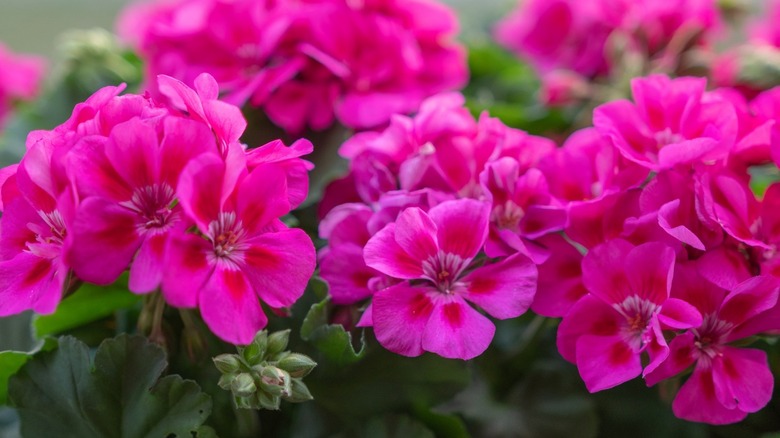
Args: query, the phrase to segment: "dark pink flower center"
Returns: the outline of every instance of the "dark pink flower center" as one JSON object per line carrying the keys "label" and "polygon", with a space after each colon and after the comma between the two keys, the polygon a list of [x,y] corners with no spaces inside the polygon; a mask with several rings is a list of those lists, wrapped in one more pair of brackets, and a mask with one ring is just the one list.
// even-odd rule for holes
{"label": "dark pink flower center", "polygon": [[150,232],[157,232],[167,230],[175,219],[171,207],[175,194],[173,188],[164,183],[142,187],[135,190],[131,199],[119,204],[135,212],[141,217],[141,221],[140,225],[141,231]]}
{"label": "dark pink flower center", "polygon": [[27,244],[27,250],[38,257],[47,258],[53,258],[59,255],[61,251],[61,247],[67,235],[67,231],[63,217],[57,209],[47,213],[42,211],[38,211],[38,215],[43,221],[45,225],[33,223],[26,225],[35,235],[35,241],[29,241]]}
{"label": "dark pink flower center", "polygon": [[461,274],[471,261],[470,259],[464,259],[457,254],[440,252],[422,263],[423,271],[423,277],[432,282],[439,291],[446,293],[451,293]]}
{"label": "dark pink flower center", "polygon": [[702,325],[698,328],[691,330],[695,337],[694,344],[696,348],[694,353],[700,361],[710,362],[711,359],[720,354],[725,340],[734,327],[732,323],[718,319],[716,314],[706,314],[703,319]]}

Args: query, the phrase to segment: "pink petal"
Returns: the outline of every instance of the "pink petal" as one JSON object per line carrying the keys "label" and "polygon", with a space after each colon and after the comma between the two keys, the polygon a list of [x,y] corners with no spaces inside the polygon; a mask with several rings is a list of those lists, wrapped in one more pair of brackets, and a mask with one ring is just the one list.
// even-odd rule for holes
{"label": "pink petal", "polygon": [[404,210],[398,217],[396,221],[395,232],[395,240],[400,247],[408,254],[416,260],[422,263],[438,253],[437,232],[437,228],[429,216],[419,208],[413,207]]}
{"label": "pink petal", "polygon": [[204,320],[213,333],[223,340],[238,345],[250,344],[256,333],[264,328],[267,323],[267,319],[251,286],[241,271],[231,269],[227,267],[218,267],[200,291],[198,295],[198,305]]}
{"label": "pink petal", "polygon": [[185,213],[195,221],[202,232],[207,234],[209,223],[217,218],[222,205],[223,191],[223,179],[225,175],[225,164],[218,156],[210,154],[204,154],[190,161],[182,172],[177,189],[179,201]]}
{"label": "pink petal", "polygon": [[403,279],[408,279],[421,278],[423,274],[422,266],[420,262],[406,253],[398,244],[395,239],[395,231],[396,225],[393,223],[386,226],[372,237],[366,244],[364,251],[364,257],[366,265],[390,276]]}
{"label": "pink petal", "polygon": [[460,199],[453,201],[446,201],[432,208],[429,212],[430,217],[436,225],[438,230],[438,240],[439,248],[444,252],[458,255],[465,259],[474,257],[480,250],[484,244],[487,237],[490,207],[487,203],[470,199]]}
{"label": "pink petal", "polygon": [[49,314],[54,312],[62,296],[62,290],[67,270],[58,260],[47,259],[38,257],[28,252],[21,252],[15,257],[0,263],[0,316],[7,316],[20,313],[31,309],[40,314]]}
{"label": "pink petal", "polygon": [[468,360],[480,355],[488,348],[495,332],[495,327],[488,319],[472,308],[464,301],[456,296],[449,300],[442,300],[434,304],[434,308],[425,328],[422,340],[422,350],[433,352],[443,357]]}
{"label": "pink petal", "polygon": [[627,275],[632,291],[641,298],[645,298],[657,304],[661,304],[669,297],[673,275],[673,269],[676,256],[673,249],[664,244],[655,242],[649,242],[636,247],[628,253],[624,262]]}
{"label": "pink petal", "polygon": [[582,262],[582,281],[590,292],[610,304],[622,303],[625,298],[633,294],[624,267],[629,253],[634,247],[627,241],[620,239],[615,239],[596,247],[587,253]]}
{"label": "pink petal", "polygon": [[674,337],[669,344],[669,356],[657,367],[652,371],[645,374],[645,381],[648,386],[652,386],[661,381],[679,374],[684,371],[695,362],[694,349],[695,336],[690,332],[685,332]]}
{"label": "pink petal", "polygon": [[730,409],[723,406],[716,397],[711,367],[696,366],[693,373],[680,389],[672,405],[673,412],[677,417],[687,420],[707,423],[716,425],[734,423],[740,421],[746,417],[747,413],[737,409]]}
{"label": "pink petal", "polygon": [[492,316],[501,319],[513,318],[525,313],[531,304],[536,291],[537,277],[537,270],[535,265],[526,257],[520,254],[516,254],[499,262],[478,268],[462,279],[466,289],[457,293],[469,301],[479,306]]}
{"label": "pink petal", "polygon": [[777,279],[771,276],[757,276],[749,279],[741,283],[734,288],[732,292],[727,295],[722,304],[718,315],[719,319],[727,321],[737,325],[747,321],[759,314],[774,307],[778,300],[778,296],[780,284]]}
{"label": "pink petal", "polygon": [[106,156],[114,168],[131,187],[140,188],[150,186],[158,181],[160,162],[160,150],[155,129],[150,125],[136,118],[114,127],[105,148]]}
{"label": "pink petal", "polygon": [[306,233],[300,229],[285,229],[271,233],[264,233],[249,239],[246,243],[250,246],[244,253],[244,259],[245,265],[242,269],[253,289],[260,298],[270,306],[276,308],[289,307],[303,294],[309,279],[314,271],[316,260],[314,245]]}
{"label": "pink petal", "polygon": [[173,232],[169,240],[166,250],[166,257],[167,261],[163,275],[162,292],[166,302],[176,307],[192,308],[196,306],[198,298],[198,292],[210,276],[214,268],[213,263],[208,260],[207,254],[214,249],[211,244],[203,238],[190,234],[185,234],[178,232]]}
{"label": "pink petal", "polygon": [[764,407],[772,398],[774,378],[769,368],[766,352],[760,350],[729,347],[724,347],[722,355],[714,359],[712,375],[717,399],[728,409],[738,409],[744,412],[756,412]]}
{"label": "pink petal", "polygon": [[164,120],[164,135],[160,148],[160,159],[161,163],[160,176],[160,181],[165,182],[172,188],[176,188],[181,174],[185,166],[194,158],[204,153],[211,153],[215,154],[218,152],[213,133],[202,123],[187,119],[176,117],[169,117]]}
{"label": "pink petal", "polygon": [[240,182],[237,191],[238,218],[242,221],[248,232],[252,233],[267,226],[271,222],[289,212],[290,206],[287,196],[286,177],[282,170],[273,164],[265,164],[255,168],[249,175]]}
{"label": "pink petal", "polygon": [[544,316],[557,318],[564,316],[577,301],[588,293],[582,282],[582,276],[581,263],[583,255],[559,233],[544,237],[539,241],[550,250],[550,257],[542,264],[538,266],[538,286],[531,308],[534,312]]}
{"label": "pink petal", "polygon": [[147,237],[143,242],[135,257],[130,268],[128,288],[135,293],[143,294],[155,291],[161,284],[166,263],[165,255],[165,251],[167,244],[167,234],[156,234]]}
{"label": "pink petal", "polygon": [[663,304],[661,311],[658,316],[658,320],[664,325],[664,328],[678,329],[686,329],[699,327],[702,322],[702,316],[697,308],[685,301],[674,298],[669,298]]}
{"label": "pink petal", "polygon": [[92,283],[104,285],[114,282],[122,272],[128,268],[132,259],[142,242],[142,237],[138,232],[138,214],[105,198],[91,197],[83,201],[77,210],[76,219],[70,228],[72,243],[67,247],[66,260],[79,278]]}
{"label": "pink petal", "polygon": [[373,298],[371,316],[376,337],[381,345],[392,352],[406,356],[419,356],[423,351],[422,345],[424,333],[435,306],[426,292],[439,293],[429,289],[410,286],[407,282],[376,292]]}
{"label": "pink petal", "polygon": [[623,316],[598,298],[589,294],[579,300],[564,317],[558,327],[557,336],[557,345],[559,353],[568,361],[576,364],[576,356],[577,342],[580,337],[586,335],[591,335],[599,337],[610,337],[618,335],[625,320]]}
{"label": "pink petal", "polygon": [[335,304],[343,305],[355,303],[370,296],[372,292],[368,287],[368,283],[371,278],[382,274],[366,266],[363,257],[363,249],[355,245],[343,245],[333,248],[320,259],[320,276],[328,282],[330,295]]}
{"label": "pink petal", "polygon": [[605,336],[583,335],[577,340],[576,349],[576,363],[580,374],[587,388],[591,393],[611,388],[628,381],[640,375],[642,371],[642,366],[639,353],[634,351],[630,345],[625,342],[621,336]]}

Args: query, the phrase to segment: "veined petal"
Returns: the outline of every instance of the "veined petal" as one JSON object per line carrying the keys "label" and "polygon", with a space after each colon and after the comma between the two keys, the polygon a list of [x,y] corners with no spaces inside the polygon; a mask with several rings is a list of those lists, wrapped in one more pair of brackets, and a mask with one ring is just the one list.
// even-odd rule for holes
{"label": "veined petal", "polygon": [[488,319],[472,308],[464,301],[455,295],[449,300],[443,300],[436,302],[424,331],[422,341],[423,350],[432,352],[444,357],[468,360],[480,355],[488,348],[495,332],[495,327]]}
{"label": "veined petal", "polygon": [[429,216],[437,226],[438,242],[439,248],[444,252],[458,255],[465,259],[474,257],[483,246],[487,237],[490,211],[490,204],[470,199],[460,199],[452,201],[446,201],[434,207],[429,211]]}
{"label": "veined petal", "polygon": [[142,243],[130,268],[128,288],[133,292],[141,294],[155,291],[161,284],[164,270],[166,265],[165,252],[167,241],[167,234],[156,234],[147,237]]}
{"label": "veined petal", "polygon": [[153,126],[143,122],[138,117],[118,125],[113,128],[105,148],[105,153],[112,166],[131,187],[144,187],[152,185],[158,181],[160,162],[160,150],[156,132]]}
{"label": "veined petal", "polygon": [[397,244],[409,255],[421,263],[438,253],[437,232],[437,228],[429,216],[419,208],[415,207],[411,207],[404,210],[399,216],[396,221],[394,237]]}
{"label": "veined petal", "polygon": [[398,278],[405,279],[421,278],[423,274],[422,263],[405,252],[398,244],[395,239],[395,232],[396,224],[392,223],[386,226],[372,237],[366,244],[364,251],[364,258],[367,266],[371,267],[387,275]]}
{"label": "veined petal", "polygon": [[239,183],[238,190],[238,215],[248,232],[252,233],[264,227],[274,220],[289,212],[290,207],[287,195],[286,177],[282,170],[273,164],[263,164],[254,169],[250,174]]}
{"label": "veined petal", "polygon": [[630,345],[625,342],[621,336],[596,336],[587,334],[582,336],[577,340],[576,351],[576,363],[580,374],[587,388],[591,393],[611,388],[628,381],[640,375],[642,371],[642,366],[639,352],[634,351]]}
{"label": "veined petal", "polygon": [[217,218],[222,205],[223,190],[227,189],[223,185],[223,179],[225,175],[225,163],[215,154],[203,154],[191,161],[183,170],[179,180],[177,190],[180,203],[185,213],[195,221],[202,232],[207,233],[209,223]]}
{"label": "veined petal", "polygon": [[729,409],[738,409],[745,412],[755,412],[763,408],[772,398],[774,378],[770,370],[766,353],[762,350],[727,347],[723,349],[722,354],[713,360],[712,373],[716,397],[723,406]]}
{"label": "veined petal", "polygon": [[254,237],[247,241],[249,247],[245,250],[244,257],[245,264],[242,269],[253,289],[260,298],[271,307],[278,308],[291,306],[303,293],[310,278],[314,271],[316,260],[314,245],[306,233],[300,229],[286,229],[271,233],[264,233]]}
{"label": "veined petal", "polygon": [[626,274],[634,294],[658,304],[662,304],[669,296],[671,288],[675,258],[674,250],[666,245],[656,242],[649,242],[636,247],[626,255],[625,266]]}
{"label": "veined petal", "polygon": [[77,211],[76,217],[70,229],[72,237],[71,244],[67,247],[66,260],[78,277],[86,281],[103,285],[112,283],[129,265],[142,242],[142,238],[138,231],[136,213],[105,198],[91,197],[83,201]]}
{"label": "veined petal", "polygon": [[62,290],[67,270],[58,260],[47,259],[38,257],[28,252],[21,252],[15,257],[0,263],[0,316],[7,316],[20,313],[26,310],[33,310],[37,313],[46,314],[53,313],[62,297]]}
{"label": "veined petal", "polygon": [[238,345],[245,345],[251,343],[256,333],[267,325],[267,318],[263,312],[257,297],[242,271],[219,264],[217,268],[198,294],[198,305],[204,320],[213,333],[223,340]]}
{"label": "veined petal", "polygon": [[521,254],[515,254],[497,263],[477,268],[462,279],[466,286],[464,290],[457,293],[469,301],[478,305],[492,316],[501,319],[513,318],[525,313],[531,304],[536,293],[537,279],[537,268],[529,259]]}
{"label": "veined petal", "polygon": [[707,423],[716,425],[734,423],[740,421],[746,417],[747,413],[740,410],[727,408],[720,403],[715,394],[713,379],[713,372],[711,367],[697,366],[692,374],[679,390],[672,405],[675,416],[687,420]]}
{"label": "veined petal", "polygon": [[780,284],[777,279],[771,276],[764,275],[751,278],[737,285],[725,298],[718,314],[719,319],[727,321],[737,325],[747,321],[759,314],[774,307],[778,300],[778,296]]}
{"label": "veined petal", "polygon": [[557,337],[557,345],[559,353],[567,360],[576,364],[576,352],[578,339],[586,334],[601,337],[610,337],[618,335],[624,319],[618,312],[595,296],[588,294],[579,300],[564,317],[558,328]]}
{"label": "veined petal", "polygon": [[382,346],[395,353],[411,357],[420,355],[423,351],[422,343],[426,326],[433,312],[435,305],[430,297],[426,293],[432,289],[413,287],[405,282],[377,292],[373,297],[371,315],[374,331],[377,339]]}
{"label": "veined petal", "polygon": [[664,327],[678,330],[683,329],[695,328],[700,326],[702,322],[702,316],[698,309],[689,303],[685,301],[675,298],[669,298],[664,303],[657,319],[662,323]]}
{"label": "veined petal", "polygon": [[163,275],[162,292],[166,301],[173,306],[191,308],[196,307],[198,300],[198,292],[203,287],[205,282],[211,275],[215,265],[207,257],[208,253],[213,250],[212,245],[203,238],[190,234],[185,234],[181,232],[173,232],[169,239],[166,254],[167,263]]}

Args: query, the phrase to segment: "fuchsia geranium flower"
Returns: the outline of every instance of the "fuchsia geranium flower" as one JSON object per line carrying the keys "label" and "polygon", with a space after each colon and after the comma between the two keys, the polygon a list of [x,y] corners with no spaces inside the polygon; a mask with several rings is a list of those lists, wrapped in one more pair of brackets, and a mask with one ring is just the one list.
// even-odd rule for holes
{"label": "fuchsia geranium flower", "polygon": [[308,126],[315,130],[326,129],[337,116],[341,123],[354,128],[369,128],[385,124],[394,113],[414,112],[425,97],[462,85],[467,77],[464,50],[451,39],[457,31],[457,23],[451,11],[442,5],[428,0],[376,0],[357,2],[341,0],[293,1],[244,0],[233,2],[210,0],[178,0],[131,6],[121,19],[119,29],[125,39],[137,46],[147,61],[147,69],[152,77],[160,73],[168,74],[192,86],[200,73],[206,72],[215,77],[228,102],[262,107],[272,121],[291,133],[298,133]]}
{"label": "fuchsia geranium flower", "polygon": [[731,103],[711,94],[705,93],[706,79],[687,77],[672,79],[662,75],[653,75],[648,77],[632,79],[631,85],[634,103],[627,100],[618,100],[601,105],[594,110],[593,124],[603,135],[608,136],[625,157],[649,169],[657,171],[691,163],[723,160],[736,140],[737,122],[735,111]]}
{"label": "fuchsia geranium flower", "polygon": [[183,307],[199,307],[206,323],[212,331],[223,339],[236,344],[248,344],[267,321],[258,298],[273,308],[290,307],[301,295],[314,270],[315,258],[314,247],[308,236],[301,229],[289,229],[277,219],[291,209],[285,188],[286,176],[281,170],[271,165],[259,166],[249,173],[242,169],[245,165],[242,160],[224,161],[215,155],[203,154],[186,165],[179,181],[180,205],[198,229],[195,233],[186,232],[182,226],[169,241],[168,254],[170,264],[163,277],[163,294],[172,305]]}
{"label": "fuchsia geranium flower", "polygon": [[15,101],[25,101],[32,100],[39,92],[45,65],[44,59],[36,56],[14,54],[0,42],[0,129],[1,131]]}
{"label": "fuchsia geranium flower", "polygon": [[[646,375],[658,367],[668,357],[669,349],[662,332],[662,328],[683,329],[697,327],[702,323],[701,314],[691,305],[682,300],[670,297],[675,259],[674,250],[660,243],[651,242],[636,246],[620,239],[614,239],[589,251],[582,263],[583,282],[590,293],[579,300],[564,318],[558,330],[558,348],[564,358],[576,364],[589,391],[594,392],[617,386],[642,374]],[[649,356],[649,363],[643,367],[640,356],[645,351]]]}
{"label": "fuchsia geranium flower", "polygon": [[492,340],[495,328],[487,318],[468,305],[467,301],[479,306],[492,316],[503,319],[518,316],[526,311],[530,305],[536,288],[536,267],[525,257],[517,253],[497,263],[480,266],[474,260],[484,244],[488,228],[489,206],[481,201],[464,199],[444,202],[430,209],[428,213],[414,207],[404,210],[395,222],[386,226],[370,239],[366,245],[364,255],[367,265],[389,276],[401,280],[400,284],[375,292],[372,303],[371,320],[377,338],[382,345],[394,352],[407,356],[419,356],[424,350],[450,358],[470,359],[482,353]]}
{"label": "fuchsia geranium flower", "polygon": [[699,276],[694,268],[690,267],[676,274],[673,294],[694,305],[703,314],[703,324],[677,336],[671,341],[669,359],[647,376],[648,386],[678,374],[694,365],[693,373],[681,387],[672,405],[675,415],[681,418],[713,424],[727,424],[742,420],[750,413],[758,411],[768,403],[772,396],[774,379],[768,365],[767,354],[762,350],[737,347],[734,343],[759,333],[780,328],[780,322],[777,318],[778,279],[768,276],[751,277],[728,290],[718,287]]}

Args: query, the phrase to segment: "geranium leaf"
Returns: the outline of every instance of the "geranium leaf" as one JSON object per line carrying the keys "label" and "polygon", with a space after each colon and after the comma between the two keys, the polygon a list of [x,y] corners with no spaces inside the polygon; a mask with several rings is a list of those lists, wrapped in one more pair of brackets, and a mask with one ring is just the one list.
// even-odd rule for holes
{"label": "geranium leaf", "polygon": [[55,430],[61,437],[120,437],[124,438],[147,437],[191,437],[200,427],[211,412],[211,401],[209,396],[201,391],[197,384],[175,375],[158,378],[167,365],[164,352],[157,346],[138,336],[123,335],[103,342],[98,348],[92,364],[87,346],[73,337],[62,337],[56,350],[38,355],[28,362],[10,381],[9,396],[12,403],[19,411],[22,436],[48,436]]}
{"label": "geranium leaf", "polygon": [[353,363],[361,359],[365,354],[365,338],[361,336],[359,352],[353,346],[351,333],[346,331],[342,325],[328,323],[328,318],[330,307],[330,300],[327,298],[311,307],[301,326],[301,336],[305,341],[309,342],[325,355],[327,359],[337,365],[341,365]]}

